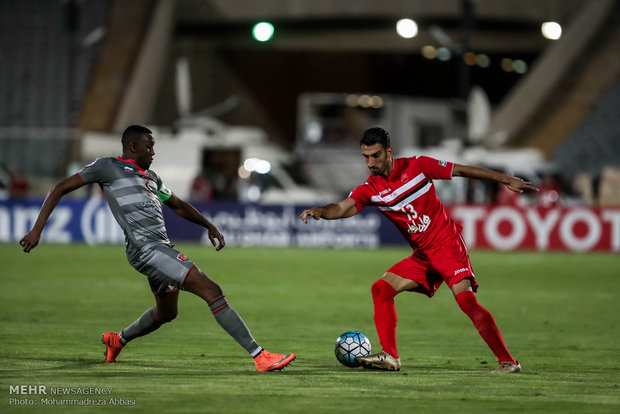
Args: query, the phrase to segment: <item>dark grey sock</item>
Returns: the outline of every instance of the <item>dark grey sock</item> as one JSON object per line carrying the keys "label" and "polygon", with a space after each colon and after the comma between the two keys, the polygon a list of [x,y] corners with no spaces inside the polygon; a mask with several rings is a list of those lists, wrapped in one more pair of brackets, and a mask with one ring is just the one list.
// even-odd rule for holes
{"label": "dark grey sock", "polygon": [[159,319],[156,308],[154,307],[147,310],[134,322],[123,330],[120,334],[121,341],[128,342],[136,338],[150,333],[158,329],[164,322]]}
{"label": "dark grey sock", "polygon": [[258,355],[262,349],[256,342],[252,336],[247,326],[239,315],[227,302],[225,296],[222,296],[208,304],[216,320],[224,330],[238,342],[250,355],[254,357]]}

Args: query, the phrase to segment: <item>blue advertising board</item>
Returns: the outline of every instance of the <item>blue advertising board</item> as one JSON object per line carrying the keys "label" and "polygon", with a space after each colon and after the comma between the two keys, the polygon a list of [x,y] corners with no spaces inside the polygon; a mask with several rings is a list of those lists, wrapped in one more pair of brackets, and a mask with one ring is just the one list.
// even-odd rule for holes
{"label": "blue advertising board", "polygon": [[[197,209],[219,228],[225,237],[227,244],[233,246],[298,247],[374,248],[388,244],[404,244],[403,238],[389,221],[372,209],[366,209],[356,216],[343,220],[311,220],[305,225],[298,217],[307,206],[281,205],[264,205],[214,202],[210,203],[193,203]],[[42,237],[42,242],[65,243],[112,244],[124,242],[124,234],[114,219],[104,198],[95,196],[87,199],[63,199],[58,205],[49,220]],[[32,226],[36,219],[43,199],[29,199],[25,200],[0,200],[0,242],[18,241]],[[169,236],[172,241],[184,241],[210,243],[204,229],[177,216],[169,209],[164,206],[164,215]]]}

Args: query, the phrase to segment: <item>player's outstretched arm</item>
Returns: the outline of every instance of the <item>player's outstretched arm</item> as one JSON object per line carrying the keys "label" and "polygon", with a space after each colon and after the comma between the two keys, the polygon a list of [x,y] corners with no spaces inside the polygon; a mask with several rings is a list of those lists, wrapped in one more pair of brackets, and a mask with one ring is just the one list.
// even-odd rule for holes
{"label": "player's outstretched arm", "polygon": [[64,195],[77,189],[86,184],[78,174],[74,174],[57,184],[47,195],[40,210],[38,217],[30,232],[27,233],[19,242],[23,249],[23,251],[28,253],[37,246],[40,240],[42,232],[49,217],[61,199]]}
{"label": "player's outstretched arm", "polygon": [[330,204],[322,206],[318,206],[305,210],[301,213],[300,218],[304,223],[307,223],[307,217],[310,216],[316,220],[323,219],[327,219],[329,220],[334,219],[347,218],[357,214],[357,208],[353,199],[348,198],[336,204]]}
{"label": "player's outstretched arm", "polygon": [[536,187],[530,182],[517,177],[511,176],[501,172],[495,171],[480,167],[454,164],[453,173],[451,175],[471,178],[491,180],[505,185],[512,191],[521,193],[524,190],[531,190],[538,191],[538,188]]}
{"label": "player's outstretched arm", "polygon": [[213,246],[216,247],[216,251],[221,250],[226,244],[223,236],[216,227],[216,226],[204,217],[195,207],[181,199],[174,194],[172,194],[170,198],[164,202],[173,212],[189,221],[199,225],[207,229],[209,238]]}

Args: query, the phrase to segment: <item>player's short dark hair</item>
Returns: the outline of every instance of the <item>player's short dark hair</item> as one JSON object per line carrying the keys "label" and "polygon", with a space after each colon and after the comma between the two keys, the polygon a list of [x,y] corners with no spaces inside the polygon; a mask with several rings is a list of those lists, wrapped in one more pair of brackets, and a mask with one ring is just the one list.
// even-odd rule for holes
{"label": "player's short dark hair", "polygon": [[125,129],[122,135],[121,141],[123,148],[124,148],[133,142],[138,138],[145,134],[152,134],[152,131],[145,127],[140,125],[131,125]]}
{"label": "player's short dark hair", "polygon": [[391,147],[390,135],[386,130],[380,127],[373,127],[365,130],[360,141],[360,145],[365,145],[370,146],[378,143],[382,145],[386,149]]}

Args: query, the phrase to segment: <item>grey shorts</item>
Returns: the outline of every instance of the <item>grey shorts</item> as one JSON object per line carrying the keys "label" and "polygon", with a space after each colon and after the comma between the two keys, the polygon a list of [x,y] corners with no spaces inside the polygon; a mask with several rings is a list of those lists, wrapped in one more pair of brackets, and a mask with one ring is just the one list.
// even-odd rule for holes
{"label": "grey shorts", "polygon": [[194,262],[188,258],[182,253],[166,245],[155,245],[155,246],[144,249],[136,260],[129,262],[133,267],[141,273],[147,276],[151,289],[154,294],[159,294],[171,292],[178,289],[182,289],[184,281],[192,267],[195,266]]}

